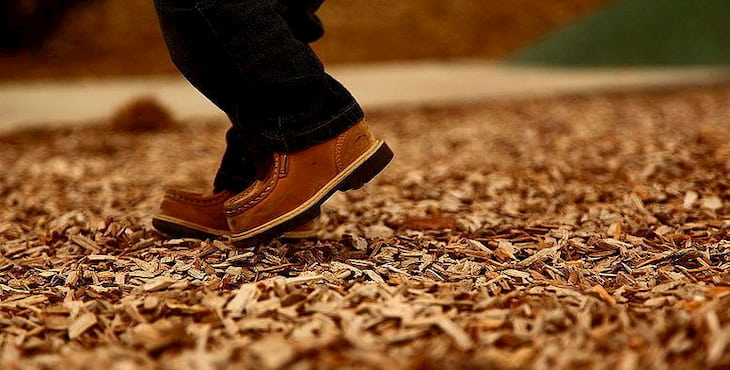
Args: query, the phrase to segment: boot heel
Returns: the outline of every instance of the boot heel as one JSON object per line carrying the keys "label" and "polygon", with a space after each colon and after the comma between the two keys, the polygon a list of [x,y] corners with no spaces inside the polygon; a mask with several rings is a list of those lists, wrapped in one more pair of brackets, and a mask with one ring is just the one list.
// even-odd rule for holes
{"label": "boot heel", "polygon": [[386,143],[383,142],[380,148],[357,169],[344,180],[339,190],[344,191],[360,189],[377,175],[384,170],[394,157],[393,153]]}

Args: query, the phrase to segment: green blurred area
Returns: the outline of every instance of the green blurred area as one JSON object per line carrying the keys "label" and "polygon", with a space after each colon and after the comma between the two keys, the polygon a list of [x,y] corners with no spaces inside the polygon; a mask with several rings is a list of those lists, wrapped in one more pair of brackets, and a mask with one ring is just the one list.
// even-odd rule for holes
{"label": "green blurred area", "polygon": [[622,0],[600,9],[581,20],[547,36],[532,46],[524,49],[508,59],[511,63],[574,66],[622,66],[701,65],[730,65],[730,0]]}

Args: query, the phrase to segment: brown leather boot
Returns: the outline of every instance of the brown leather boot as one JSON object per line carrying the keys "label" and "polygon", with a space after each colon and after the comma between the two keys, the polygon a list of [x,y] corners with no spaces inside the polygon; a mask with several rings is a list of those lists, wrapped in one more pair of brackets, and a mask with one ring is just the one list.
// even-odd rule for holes
{"label": "brown leather boot", "polygon": [[[152,223],[155,229],[166,234],[177,237],[188,237],[202,239],[226,237],[231,234],[229,230],[224,210],[224,203],[237,193],[225,190],[212,194],[201,194],[178,189],[168,189],[165,193],[158,212],[152,219]],[[317,237],[317,231],[314,222],[309,222],[281,236],[290,239],[303,239]]]}
{"label": "brown leather boot", "polygon": [[366,123],[360,122],[335,138],[301,151],[285,154],[277,153],[273,154],[273,162],[265,179],[256,182],[243,192],[229,199],[224,205],[233,244],[240,246],[256,244],[270,240],[318,216],[320,212],[320,206],[338,190],[344,191],[361,187],[384,169],[393,157],[393,153],[385,143],[374,138]]}

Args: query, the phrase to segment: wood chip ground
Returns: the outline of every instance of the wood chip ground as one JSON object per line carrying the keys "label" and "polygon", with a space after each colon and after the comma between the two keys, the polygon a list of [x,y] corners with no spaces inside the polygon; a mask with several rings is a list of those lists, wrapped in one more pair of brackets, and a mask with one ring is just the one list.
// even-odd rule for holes
{"label": "wood chip ground", "polygon": [[361,190],[337,195],[324,207],[319,241],[278,241],[248,249],[233,248],[227,241],[168,238],[153,231],[149,222],[167,182],[204,188],[212,177],[222,150],[226,122],[183,124],[178,128],[144,133],[116,131],[104,125],[83,129],[26,132],[0,138],[0,369],[30,369],[409,368],[473,367],[506,369],[529,368],[667,369],[730,368],[730,85],[664,91],[572,97],[376,112],[369,117],[377,132],[388,139],[398,158],[382,176]]}

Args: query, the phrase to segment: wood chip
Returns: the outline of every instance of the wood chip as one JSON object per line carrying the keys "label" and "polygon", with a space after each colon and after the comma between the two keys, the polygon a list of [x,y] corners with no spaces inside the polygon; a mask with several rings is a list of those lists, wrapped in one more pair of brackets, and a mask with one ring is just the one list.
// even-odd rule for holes
{"label": "wood chip", "polygon": [[176,281],[167,277],[160,277],[145,284],[142,289],[147,292],[153,292],[160,291],[166,289],[176,283]]}
{"label": "wood chip", "polygon": [[96,316],[92,313],[85,313],[74,320],[68,327],[68,337],[72,340],[77,338],[96,324],[97,320]]}
{"label": "wood chip", "polygon": [[322,208],[320,237],[315,240],[277,240],[241,249],[226,240],[168,239],[149,224],[168,181],[193,189],[209,185],[229,122],[190,124],[175,130],[143,133],[118,132],[102,125],[12,133],[0,136],[0,338],[5,368],[196,368],[372,368],[474,368],[574,368],[594,365],[611,368],[726,368],[730,361],[728,301],[730,294],[730,182],[729,178],[730,86],[716,85],[666,90],[595,94],[376,112],[373,121],[398,123],[376,127],[397,153],[398,159],[373,182],[359,190],[335,195]]}

